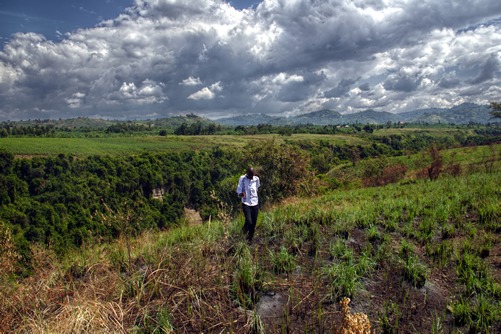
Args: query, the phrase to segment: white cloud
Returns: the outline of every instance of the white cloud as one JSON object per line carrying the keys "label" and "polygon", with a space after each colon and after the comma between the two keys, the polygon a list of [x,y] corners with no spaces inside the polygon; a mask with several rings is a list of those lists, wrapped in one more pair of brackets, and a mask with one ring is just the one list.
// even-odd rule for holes
{"label": "white cloud", "polygon": [[111,100],[126,100],[136,104],[149,104],[160,103],[168,99],[164,96],[163,89],[164,83],[157,83],[151,80],[144,80],[139,88],[132,82],[128,83],[124,81],[119,89],[118,94],[111,94]]}
{"label": "white cloud", "polygon": [[202,84],[202,83],[199,77],[195,78],[191,76],[181,82],[180,85],[189,86],[196,86]]}
{"label": "white cloud", "polygon": [[215,93],[211,91],[208,87],[204,87],[204,88],[188,96],[188,99],[197,100],[210,100],[214,98],[215,97]]}
{"label": "white cloud", "polygon": [[272,79],[272,82],[279,85],[291,83],[296,82],[302,82],[304,81],[304,77],[300,75],[294,74],[289,74],[281,72]]}
{"label": "white cloud", "polygon": [[216,93],[221,91],[222,89],[220,82],[216,82],[218,83],[215,83],[209,87],[205,87],[189,96],[188,95],[188,99],[197,100],[211,100],[215,98],[216,97]]}

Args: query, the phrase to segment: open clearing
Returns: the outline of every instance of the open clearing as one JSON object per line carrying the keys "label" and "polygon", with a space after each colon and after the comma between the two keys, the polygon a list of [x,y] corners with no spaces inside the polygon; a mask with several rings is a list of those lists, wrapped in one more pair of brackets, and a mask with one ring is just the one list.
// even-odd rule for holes
{"label": "open clearing", "polygon": [[271,134],[267,135],[241,136],[229,135],[187,136],[130,136],[91,138],[46,138],[24,137],[18,138],[14,137],[0,138],[0,147],[17,156],[39,156],[65,154],[70,154],[75,156],[139,154],[145,152],[155,153],[160,152],[179,152],[189,150],[200,150],[209,149],[216,146],[225,147],[243,147],[251,142],[267,141],[274,138],[277,144],[286,140],[290,141],[313,140],[322,140],[341,145],[346,144],[365,145],[367,141],[353,136],[341,135],[297,134],[285,137]]}

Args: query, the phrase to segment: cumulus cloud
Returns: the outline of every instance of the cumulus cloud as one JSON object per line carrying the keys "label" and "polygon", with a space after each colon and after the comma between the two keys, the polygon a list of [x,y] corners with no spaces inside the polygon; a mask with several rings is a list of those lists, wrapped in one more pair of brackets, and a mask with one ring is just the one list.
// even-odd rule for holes
{"label": "cumulus cloud", "polygon": [[216,97],[216,93],[222,90],[221,85],[220,87],[220,82],[217,82],[209,87],[205,87],[198,91],[188,96],[188,99],[197,100],[211,100],[215,98]]}
{"label": "cumulus cloud", "polygon": [[351,112],[368,108],[397,112],[422,107],[446,107],[463,102],[486,103],[499,97],[501,53],[501,23],[497,19],[501,14],[501,2],[489,0],[477,0],[463,7],[453,0],[329,0],[321,1],[299,0],[265,0],[252,9],[237,10],[223,0],[135,0],[134,4],[115,19],[102,22],[96,27],[70,32],[59,42],[51,41],[36,33],[19,33],[6,41],[0,54],[0,119],[33,118],[39,116],[65,117],[101,115],[132,118],[172,113],[195,112],[209,116],[220,116],[240,113],[301,113],[328,107],[343,112]]}
{"label": "cumulus cloud", "polygon": [[163,83],[157,83],[153,81],[149,80],[142,81],[141,87],[137,87],[134,82],[126,83],[128,82],[123,82],[118,91],[109,95],[109,102],[117,102],[128,101],[135,104],[147,104],[158,103],[163,102],[166,98],[163,92]]}
{"label": "cumulus cloud", "polygon": [[180,85],[189,86],[196,86],[202,84],[199,77],[195,78],[191,76],[190,77],[184,80],[180,83]]}

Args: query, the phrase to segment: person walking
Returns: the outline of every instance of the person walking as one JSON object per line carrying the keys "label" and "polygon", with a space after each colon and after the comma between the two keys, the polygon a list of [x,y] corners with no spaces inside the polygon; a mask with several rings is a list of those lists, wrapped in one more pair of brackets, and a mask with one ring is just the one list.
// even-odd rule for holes
{"label": "person walking", "polygon": [[254,174],[254,168],[248,167],[245,175],[240,176],[236,191],[242,202],[242,208],[245,218],[245,222],[243,227],[243,231],[249,243],[251,243],[253,238],[258,216],[258,189],[260,186],[260,178]]}

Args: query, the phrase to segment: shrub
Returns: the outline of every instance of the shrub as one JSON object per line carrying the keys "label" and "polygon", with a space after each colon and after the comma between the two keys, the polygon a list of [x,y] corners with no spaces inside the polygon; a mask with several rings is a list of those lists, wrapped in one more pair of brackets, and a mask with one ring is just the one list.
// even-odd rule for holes
{"label": "shrub", "polygon": [[407,171],[407,167],[404,165],[399,164],[395,165],[386,167],[383,171],[383,176],[381,182],[383,185],[392,183],[396,183],[404,178]]}
{"label": "shrub", "polygon": [[455,164],[451,164],[446,167],[445,169],[445,173],[454,177],[457,177],[461,175],[462,173],[462,168],[460,164],[456,163]]}
{"label": "shrub", "polygon": [[395,183],[403,179],[407,171],[407,167],[401,164],[389,165],[387,158],[380,158],[368,161],[365,166],[363,173],[364,178],[363,182],[364,186],[382,186],[388,184]]}
{"label": "shrub", "polygon": [[381,234],[378,229],[377,226],[373,225],[372,224],[366,232],[367,237],[370,242],[375,242],[381,240]]}
{"label": "shrub", "polygon": [[499,302],[490,300],[482,295],[478,295],[474,300],[470,301],[462,299],[453,303],[450,308],[453,316],[455,325],[460,326],[467,326],[470,333],[490,333],[492,329],[491,325],[501,316],[501,312],[499,310]]}
{"label": "shrub", "polygon": [[392,301],[385,301],[384,304],[383,310],[379,312],[379,320],[381,328],[383,333],[398,333],[399,321],[400,316],[401,312],[397,304]]}

